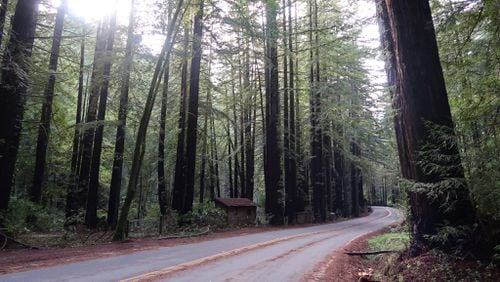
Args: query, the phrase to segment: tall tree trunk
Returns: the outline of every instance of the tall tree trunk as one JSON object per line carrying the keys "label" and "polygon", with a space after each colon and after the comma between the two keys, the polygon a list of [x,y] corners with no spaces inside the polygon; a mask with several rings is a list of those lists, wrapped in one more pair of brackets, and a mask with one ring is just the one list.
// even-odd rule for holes
{"label": "tall tree trunk", "polygon": [[182,60],[181,81],[181,97],[178,126],[178,132],[176,156],[176,160],[174,182],[172,206],[173,209],[178,211],[182,210],[185,194],[185,178],[186,168],[185,166],[186,162],[185,157],[186,135],[186,123],[187,97],[188,63],[189,33],[189,29],[185,26],[184,35],[184,52]]}
{"label": "tall tree trunk", "polygon": [[[125,148],[126,127],[128,108],[128,100],[130,84],[130,73],[133,60],[134,36],[135,21],[134,12],[134,0],[131,0],[131,9],[129,19],[129,24],[127,34],[127,41],[125,49],[125,57],[122,66],[122,82],[120,90],[120,99],[118,115],[118,123],[115,138],[115,145],[112,174],[108,206],[108,213],[107,222],[110,227],[115,228],[118,218],[122,180],[123,160]],[[168,75],[168,69],[164,72]],[[163,83],[167,83],[166,79]],[[160,203],[160,211],[161,209],[161,201]]]}
{"label": "tall tree trunk", "polygon": [[[360,208],[359,195],[359,186],[360,176],[358,167],[356,166],[354,161],[351,161],[351,181],[350,185],[351,189],[352,210],[351,212],[353,216],[358,217],[360,214]],[[359,147],[355,142],[356,141],[352,141],[351,144],[351,152],[353,156],[358,157]]]}
{"label": "tall tree trunk", "polygon": [[78,169],[77,167],[79,160],[80,131],[79,126],[83,119],[82,114],[84,110],[84,79],[85,57],[85,42],[86,32],[84,27],[82,30],[80,49],[80,57],[78,91],[76,115],[74,135],[73,138],[73,142],[71,160],[71,167],[68,186],[67,185],[66,205],[65,212],[66,220],[73,216],[77,208],[77,203],[76,196],[77,198],[76,187],[76,177]]}
{"label": "tall tree trunk", "polygon": [[343,165],[342,163],[343,170],[343,174],[340,176],[343,178],[344,190],[343,188],[344,194],[344,204],[343,202],[344,216],[348,217],[352,216],[353,209],[352,190],[353,189],[352,184],[351,176],[353,172],[352,167],[350,161],[346,158],[342,158],[343,160]]}
{"label": "tall tree trunk", "polygon": [[276,0],[270,0],[266,2],[266,56],[265,60],[266,64],[266,123],[266,141],[265,145],[266,155],[266,160],[265,189],[266,194],[265,209],[266,213],[271,215],[270,224],[283,224],[283,214],[280,195],[282,190],[281,175],[281,152],[279,144],[278,130],[280,113],[279,112],[279,99],[278,56],[277,48],[278,30],[276,18],[279,4]]}
{"label": "tall tree trunk", "polygon": [[[212,186],[214,186],[215,185],[217,197],[221,197],[221,190],[220,183],[218,157],[216,137],[215,127],[215,123],[212,111],[211,110],[210,119],[211,124],[210,127],[211,139],[210,143],[211,147],[211,158],[210,165],[212,166],[212,170],[213,170],[211,174],[212,180]],[[211,195],[211,200],[213,200],[215,195]],[[211,108],[212,103],[210,99],[210,103],[209,104]]]}
{"label": "tall tree trunk", "polygon": [[[199,202],[202,203],[204,202],[204,194],[206,189],[205,184],[205,169],[207,157],[208,135],[208,124],[209,118],[211,124],[211,115],[212,107],[210,95],[211,95],[211,91],[210,82],[207,84],[209,84],[206,95],[206,101],[204,121],[203,132],[203,137],[202,152],[201,156],[202,160],[200,171],[199,194]],[[208,67],[208,77],[210,80],[211,72],[211,51],[210,51]],[[215,194],[213,193],[214,183],[210,180],[211,194],[211,198]],[[212,173],[210,173],[210,179],[212,180]],[[210,137],[211,139],[211,132]]]}
{"label": "tall tree trunk", "polygon": [[[328,133],[323,134],[323,153],[324,157],[323,159],[324,163],[323,165],[325,173],[324,181],[325,185],[326,199],[326,210],[329,212],[335,212],[334,205],[334,201],[335,195],[333,192],[333,175],[332,170],[333,170],[332,166],[333,162],[332,153],[332,141]],[[329,122],[325,122],[326,125]],[[324,127],[327,128],[327,126]]]}
{"label": "tall tree trunk", "polygon": [[[210,162],[211,178],[211,200],[213,201],[216,195],[221,198],[221,192],[219,172],[219,165],[217,147],[216,136],[215,121],[213,113],[213,106],[211,91],[211,83],[208,83],[207,96],[207,109],[209,110],[207,118],[209,118],[210,126]],[[212,50],[210,50],[210,56],[208,69],[209,69],[208,77],[211,78],[212,60]],[[214,193],[214,188],[217,190]]]}
{"label": "tall tree trunk", "polygon": [[297,211],[297,168],[296,159],[298,154],[296,146],[296,132],[295,109],[296,111],[295,102],[295,84],[294,62],[293,38],[291,6],[292,6],[291,0],[288,0],[288,47],[289,69],[289,121],[288,131],[289,141],[289,150],[288,154],[289,162],[289,168],[288,166],[289,174],[287,184],[287,197],[288,199],[287,203],[290,207],[288,216],[293,224],[295,214]]}
{"label": "tall tree trunk", "polygon": [[[246,198],[247,196],[245,174],[246,157],[245,152],[246,154],[245,129],[245,117],[248,106],[246,103],[245,99],[247,95],[248,88],[244,85],[249,83],[247,82],[243,82],[243,77],[242,73],[244,67],[241,58],[243,57],[240,55],[238,55],[238,64],[239,66],[238,71],[239,83],[238,85],[239,89],[238,93],[239,99],[239,113],[240,111],[239,120],[239,143],[240,161],[238,164],[238,168],[240,184],[240,196]],[[238,45],[240,46],[243,44],[241,40],[241,31],[238,40]],[[235,104],[235,118],[236,116],[236,102]],[[241,54],[241,48],[238,52]]]}
{"label": "tall tree trunk", "polygon": [[[264,166],[263,164],[264,172],[264,179],[267,179],[267,158],[266,141],[267,139],[266,134],[267,114],[264,107],[264,100],[262,88],[261,75],[258,65],[256,66],[257,70],[258,87],[259,95],[259,104],[262,126],[261,124],[262,130],[262,142],[263,146],[262,150],[263,156],[263,160]],[[265,77],[267,77],[267,66],[265,72]],[[265,83],[266,94],[267,92],[267,83]],[[255,60],[255,64],[257,62],[256,58]],[[255,54],[255,49],[254,52]]]}
{"label": "tall tree trunk", "polygon": [[282,0],[283,16],[283,21],[282,25],[283,33],[283,50],[284,48],[283,57],[283,135],[283,154],[284,158],[283,163],[284,167],[284,171],[285,203],[285,215],[289,223],[293,222],[294,212],[294,208],[289,185],[290,179],[294,177],[291,173],[290,166],[290,154],[291,156],[290,144],[289,111],[289,107],[288,68],[288,45],[286,7],[286,0]]}
{"label": "tall tree trunk", "polygon": [[90,176],[92,167],[92,156],[94,143],[95,130],[94,126],[97,120],[98,105],[101,86],[100,82],[103,77],[104,68],[103,61],[106,45],[106,35],[107,30],[105,22],[101,22],[98,27],[97,34],[91,79],[90,92],[88,100],[87,111],[85,119],[86,124],[91,124],[91,128],[86,129],[83,134],[80,146],[81,156],[76,186],[77,184],[76,209],[78,210],[86,208],[86,202],[90,181]]}
{"label": "tall tree trunk", "polygon": [[[207,155],[208,124],[208,113],[205,113],[203,131],[204,136],[203,134],[201,161],[200,171],[199,192],[199,203],[203,203],[204,201],[204,194],[206,189],[205,180],[205,175]],[[212,189],[213,191],[213,183],[209,183],[212,187],[211,191]]]}
{"label": "tall tree trunk", "polygon": [[228,119],[227,128],[226,133],[227,131],[227,137],[228,161],[228,176],[230,197],[233,198],[235,197],[233,182],[233,177],[232,172],[233,174],[232,163],[232,149],[231,151],[232,145],[231,134],[230,130],[231,122],[229,118]]}
{"label": "tall tree trunk", "polygon": [[30,62],[35,34],[39,1],[35,0],[18,0],[14,17],[13,16],[10,38],[3,55],[0,91],[0,137],[0,211],[8,208],[13,181],[22,125],[22,121],[29,82]]}
{"label": "tall tree trunk", "polygon": [[238,137],[237,108],[236,104],[237,102],[235,80],[234,73],[233,69],[231,73],[232,80],[231,85],[232,95],[233,125],[233,131],[234,137],[233,141],[234,167],[234,175],[233,192],[235,199],[241,196],[242,189],[238,186],[240,182],[238,180],[240,176],[240,164],[238,156],[239,152]]}
{"label": "tall tree trunk", "polygon": [[311,46],[310,55],[310,76],[311,98],[311,153],[312,157],[310,164],[311,181],[313,190],[313,208],[315,221],[321,222],[326,219],[326,213],[324,195],[325,190],[323,162],[322,141],[322,131],[320,118],[321,114],[321,96],[319,86],[319,72],[318,35],[315,34],[314,44],[313,41],[313,34],[312,29],[314,24],[317,34],[317,3],[315,0],[311,0],[310,7],[310,28],[311,30],[309,36]]}
{"label": "tall tree trunk", "polygon": [[157,62],[151,83],[149,89],[144,111],[139,124],[132,163],[127,193],[121,212],[113,238],[114,241],[123,240],[125,237],[125,227],[131,205],[137,191],[137,187],[140,170],[145,151],[145,142],[148,126],[155,100],[158,86],[161,75],[161,72],[169,61],[165,61],[167,57],[168,59],[178,30],[177,20],[183,7],[183,0],[179,0],[173,16],[169,22],[167,34]]}
{"label": "tall tree trunk", "polygon": [[[293,109],[295,118],[290,120],[296,120],[295,127],[291,130],[295,130],[293,135],[295,146],[295,159],[297,176],[296,201],[296,211],[299,212],[305,211],[306,201],[309,194],[309,188],[307,184],[306,168],[304,162],[301,139],[302,133],[302,129],[300,119],[300,104],[299,102],[300,92],[297,86],[297,90],[293,89],[294,99],[294,107]],[[299,49],[298,34],[296,31],[294,38],[295,52],[293,52],[294,56],[290,59],[295,59],[295,63],[293,65],[299,69],[299,59],[297,54]],[[297,1],[294,3],[294,22],[295,30],[298,30]],[[290,71],[292,77],[293,74],[293,80],[296,85],[300,85],[299,80],[299,72]],[[292,102],[290,105],[292,109]]]}
{"label": "tall tree trunk", "polygon": [[49,63],[49,76],[47,84],[44,91],[44,99],[38,131],[35,164],[34,181],[30,193],[30,197],[33,202],[40,203],[42,192],[42,188],[45,176],[46,154],[50,135],[51,127],[50,129],[51,121],[52,107],[58,62],[65,15],[66,15],[67,5],[68,0],[63,0],[58,9],[56,17]]}
{"label": "tall tree trunk", "polygon": [[252,113],[255,108],[255,104],[253,103],[254,91],[250,83],[250,63],[249,44],[248,39],[245,39],[243,59],[243,85],[245,96],[245,103],[243,128],[242,129],[244,133],[244,146],[245,164],[244,162],[245,197],[253,201],[254,187],[254,158],[253,141],[254,135],[252,129],[254,125],[252,118]]}
{"label": "tall tree trunk", "polygon": [[184,205],[180,211],[183,215],[192,210],[194,194],[196,162],[197,136],[198,108],[199,87],[200,67],[202,55],[202,40],[204,5],[204,0],[199,0],[198,6],[198,10],[194,18],[193,33],[192,57],[190,71],[190,80],[189,95],[186,137],[186,178],[185,187],[186,195]]}
{"label": "tall tree trunk", "polygon": [[87,198],[85,221],[86,226],[90,228],[96,228],[98,221],[97,217],[98,201],[99,176],[104,127],[103,122],[104,123],[107,104],[107,99],[109,91],[109,85],[111,72],[111,68],[113,63],[113,53],[114,39],[116,28],[116,11],[111,16],[107,32],[106,45],[106,49],[103,68],[103,75],[100,88],[99,103],[97,118],[97,127],[95,131],[92,150],[92,156],[90,172],[90,177]]}
{"label": "tall tree trunk", "polygon": [[[430,7],[428,1],[401,1],[388,0],[379,2],[380,12],[379,17],[384,25],[383,41],[391,42],[392,46],[390,52],[394,58],[393,72],[395,76],[394,105],[398,113],[395,118],[395,123],[400,163],[403,177],[418,183],[438,183],[448,178],[463,179],[464,175],[455,134],[442,71],[440,63]],[[421,192],[422,189],[408,191],[413,227],[412,254],[419,254],[423,246],[430,244],[427,236],[436,234],[443,224],[455,227],[473,225],[474,213],[466,183],[460,183],[440,194],[434,200],[428,192]],[[426,161],[422,156],[423,145],[434,148],[434,155],[447,156],[440,166],[447,171],[446,177],[439,172],[427,172],[422,164]],[[435,126],[445,129],[448,142],[443,142],[435,137]],[[456,243],[455,238],[450,237],[444,245],[449,247]]]}
{"label": "tall tree trunk", "polygon": [[[341,144],[335,140],[333,143],[333,155],[334,171],[335,193],[335,201],[336,211],[338,210],[343,211],[343,215],[347,214],[344,208],[344,201],[345,203],[344,196],[344,163]],[[342,136],[342,132],[339,125],[332,124],[332,129],[338,136]]]}
{"label": "tall tree trunk", "polygon": [[[165,65],[163,81],[163,86],[161,103],[160,118],[160,124],[158,142],[158,160],[157,165],[158,187],[158,196],[160,211],[161,216],[166,216],[168,204],[167,199],[167,192],[166,185],[167,181],[165,175],[165,147],[166,127],[167,109],[168,97],[170,74],[170,63]],[[170,58],[166,58],[166,62],[170,62]]]}

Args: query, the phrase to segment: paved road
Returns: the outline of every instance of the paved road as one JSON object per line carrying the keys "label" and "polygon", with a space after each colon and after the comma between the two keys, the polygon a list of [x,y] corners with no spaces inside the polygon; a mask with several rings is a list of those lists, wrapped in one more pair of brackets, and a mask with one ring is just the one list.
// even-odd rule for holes
{"label": "paved road", "polygon": [[0,281],[116,281],[121,280],[138,281],[142,280],[185,281],[298,281],[318,263],[326,259],[329,254],[345,245],[354,238],[390,225],[400,219],[398,211],[390,208],[376,207],[370,216],[337,223],[301,228],[293,228],[277,231],[273,231],[170,247],[118,256],[43,268],[31,271],[17,273],[0,276]]}

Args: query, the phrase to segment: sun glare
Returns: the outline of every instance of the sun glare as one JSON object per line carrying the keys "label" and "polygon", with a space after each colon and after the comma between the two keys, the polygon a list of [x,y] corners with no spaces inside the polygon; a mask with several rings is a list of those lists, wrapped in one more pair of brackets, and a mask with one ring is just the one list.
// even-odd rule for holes
{"label": "sun glare", "polygon": [[[128,15],[130,11],[130,0],[68,0],[69,13],[82,18],[88,22],[97,21],[106,16],[112,14],[112,12],[116,10],[117,14],[117,20],[120,22],[126,22],[128,19]],[[61,0],[52,0],[54,7],[60,6]]]}

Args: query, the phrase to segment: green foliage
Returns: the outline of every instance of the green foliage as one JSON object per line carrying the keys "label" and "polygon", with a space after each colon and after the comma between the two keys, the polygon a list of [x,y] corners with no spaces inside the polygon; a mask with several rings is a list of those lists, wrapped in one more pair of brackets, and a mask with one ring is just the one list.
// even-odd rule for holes
{"label": "green foliage", "polygon": [[372,238],[368,240],[368,244],[371,250],[377,251],[384,250],[392,250],[401,251],[406,250],[409,244],[410,238],[408,232],[396,231],[398,232],[392,232],[383,234]]}
{"label": "green foliage", "polygon": [[187,214],[184,219],[193,224],[200,226],[207,226],[212,227],[217,229],[227,227],[227,217],[226,213],[223,209],[216,207],[213,202],[206,202],[204,203],[196,203],[193,208],[192,212]]}
{"label": "green foliage", "polygon": [[[498,1],[433,1],[433,9],[443,69],[447,85],[450,103],[458,135],[466,177],[480,218],[494,222],[500,220],[500,173],[500,154],[499,137],[497,133],[499,129],[499,119],[498,110],[500,106],[500,99],[498,93],[498,87],[500,80],[498,75],[499,67],[498,61],[500,40],[499,34]],[[489,228],[496,228],[497,224],[490,224]]]}
{"label": "green foliage", "polygon": [[8,210],[0,214],[0,220],[5,228],[7,233],[14,235],[17,235],[34,231],[43,232],[52,232],[61,230],[64,222],[64,216],[59,210],[50,210],[34,203],[26,199],[20,198],[12,198]]}
{"label": "green foliage", "polygon": [[460,242],[464,238],[468,238],[472,232],[471,233],[472,227],[468,226],[459,226],[443,225],[438,229],[436,234],[427,237],[430,241],[439,244],[444,245],[450,242]]}

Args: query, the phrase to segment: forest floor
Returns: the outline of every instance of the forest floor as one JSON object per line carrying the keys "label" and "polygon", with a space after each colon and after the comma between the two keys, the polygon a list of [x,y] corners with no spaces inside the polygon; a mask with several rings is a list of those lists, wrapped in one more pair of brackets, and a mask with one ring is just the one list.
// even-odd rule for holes
{"label": "forest floor", "polygon": [[[481,261],[471,258],[463,258],[433,250],[427,252],[417,257],[410,257],[406,248],[399,252],[376,255],[360,256],[349,256],[345,252],[364,252],[373,250],[369,241],[374,240],[388,234],[396,232],[401,232],[402,224],[397,224],[354,239],[342,249],[335,252],[324,262],[316,266],[315,271],[311,273],[306,281],[407,281],[500,281],[500,264],[489,261]],[[386,249],[391,249],[390,244]]]}

